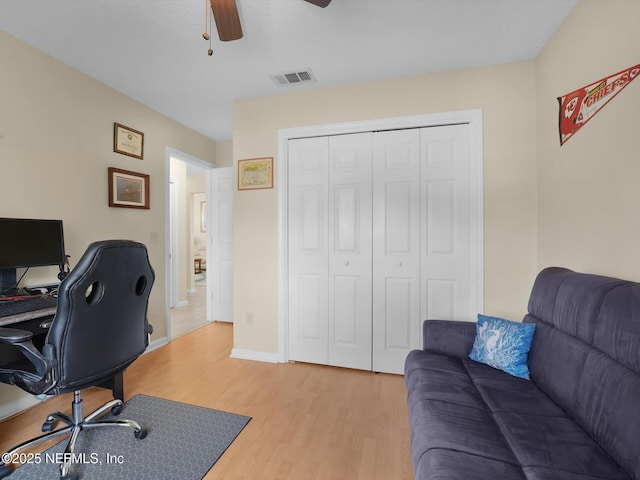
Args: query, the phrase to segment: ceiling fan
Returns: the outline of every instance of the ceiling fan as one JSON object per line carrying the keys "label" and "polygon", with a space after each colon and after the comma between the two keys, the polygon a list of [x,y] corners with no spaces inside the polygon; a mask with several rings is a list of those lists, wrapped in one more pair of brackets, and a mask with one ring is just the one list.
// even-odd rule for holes
{"label": "ceiling fan", "polygon": [[[209,0],[215,21],[219,37],[221,41],[230,41],[240,39],[243,35],[238,12],[235,0]],[[323,8],[327,7],[332,0],[305,0],[307,2]]]}

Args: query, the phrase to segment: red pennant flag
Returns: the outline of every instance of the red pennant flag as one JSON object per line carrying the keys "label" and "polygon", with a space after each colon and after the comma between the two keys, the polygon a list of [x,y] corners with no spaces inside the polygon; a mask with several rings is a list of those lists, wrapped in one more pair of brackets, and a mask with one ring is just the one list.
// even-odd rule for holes
{"label": "red pennant flag", "polygon": [[593,117],[611,100],[640,74],[640,64],[634,66],[593,83],[558,98],[559,104],[559,118],[560,144],[562,145]]}

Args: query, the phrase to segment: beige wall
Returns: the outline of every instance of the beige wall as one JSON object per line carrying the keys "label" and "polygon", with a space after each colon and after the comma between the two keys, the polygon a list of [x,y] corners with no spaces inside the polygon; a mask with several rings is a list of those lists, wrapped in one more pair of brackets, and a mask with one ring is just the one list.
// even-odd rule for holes
{"label": "beige wall", "polygon": [[[473,69],[279,95],[236,102],[234,110],[233,163],[240,159],[273,155],[277,172],[277,133],[278,129],[479,108],[483,110],[484,137],[485,241],[485,312],[517,319],[522,318],[536,267],[536,189],[535,78],[533,61],[485,68]],[[234,348],[274,353],[278,351],[278,219],[277,202],[278,184],[274,189],[234,192]],[[248,322],[246,312],[253,312],[253,322]]]}
{"label": "beige wall", "polygon": [[216,141],[216,167],[231,167],[233,164],[233,142],[230,140],[226,141]]}
{"label": "beige wall", "polygon": [[640,29],[637,24],[640,14],[640,3],[636,0],[582,0],[567,18],[550,42],[545,47],[536,60],[539,198],[539,225],[538,266],[560,265],[582,271],[613,275],[638,281],[640,277],[640,257],[637,252],[640,235],[640,216],[637,211],[640,204],[640,80],[635,80],[561,147],[558,134],[558,97],[636,64],[640,63]]}
{"label": "beige wall", "polygon": [[[128,238],[147,244],[156,276],[156,282],[151,295],[149,316],[154,328],[153,340],[166,336],[165,300],[165,149],[167,145],[213,163],[216,149],[215,143],[37,50],[0,31],[0,57],[2,61],[2,73],[0,77],[0,162],[2,169],[0,176],[0,216],[47,218],[61,218],[64,222],[66,247],[73,266],[77,262],[88,244],[94,240],[112,238]],[[150,174],[150,211],[108,207],[107,198],[107,167],[116,167]],[[145,132],[144,161],[113,153],[113,122],[117,122]],[[7,387],[0,390],[0,406],[20,396],[19,389]]]}

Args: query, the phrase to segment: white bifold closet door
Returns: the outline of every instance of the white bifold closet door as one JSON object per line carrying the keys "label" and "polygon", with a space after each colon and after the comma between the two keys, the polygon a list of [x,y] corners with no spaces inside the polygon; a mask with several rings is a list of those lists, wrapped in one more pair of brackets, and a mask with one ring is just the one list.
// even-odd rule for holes
{"label": "white bifold closet door", "polygon": [[420,348],[422,320],[428,318],[472,320],[478,311],[477,300],[472,293],[474,266],[478,259],[473,257],[474,235],[471,215],[472,205],[468,124],[289,140],[288,169],[289,358],[293,360],[402,374],[405,357],[411,349]]}
{"label": "white bifold closet door", "polygon": [[473,286],[475,259],[472,254],[474,243],[472,218],[469,131],[468,125],[449,125],[419,129],[378,132],[374,138],[373,157],[373,321],[373,344],[372,367],[374,371],[402,373],[405,359],[409,351],[421,346],[423,319],[473,320],[479,309]]}
{"label": "white bifold closet door", "polygon": [[289,239],[289,358],[294,360],[371,370],[372,267],[371,194],[371,133],[349,135],[295,140],[289,141]]}
{"label": "white bifold closet door", "polygon": [[380,132],[374,137],[373,160],[374,169],[373,184],[374,214],[373,244],[374,252],[372,260],[374,272],[372,287],[374,303],[372,323],[373,337],[373,371],[400,373],[410,347],[419,345],[419,331],[416,327],[420,316],[420,129],[384,132]]}

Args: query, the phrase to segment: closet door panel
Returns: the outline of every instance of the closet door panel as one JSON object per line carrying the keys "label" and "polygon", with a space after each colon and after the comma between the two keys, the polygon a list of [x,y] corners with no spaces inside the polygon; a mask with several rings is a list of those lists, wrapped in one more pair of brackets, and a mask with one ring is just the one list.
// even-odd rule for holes
{"label": "closet door panel", "polygon": [[371,254],[371,133],[358,134],[334,136],[329,138],[329,303],[330,312],[328,327],[329,331],[328,354],[330,365],[371,370]]}
{"label": "closet door panel", "polygon": [[[304,274],[300,273],[296,278],[299,284],[298,289],[299,298],[304,300],[298,302],[298,307],[295,312],[296,314],[298,326],[296,334],[298,342],[310,344],[315,348],[316,344],[319,348],[326,342],[324,330],[325,317],[324,313],[326,310],[324,298],[326,297],[326,288],[324,284],[326,281],[326,276],[319,274]],[[320,362],[324,357],[318,356]],[[302,360],[300,357],[295,359]]]}
{"label": "closet door panel", "polygon": [[411,308],[415,301],[415,289],[412,280],[407,278],[395,278],[391,277],[386,279],[385,286],[385,305],[384,344],[385,350],[407,350],[411,348],[412,332],[415,321],[412,315],[415,315],[415,308]]}
{"label": "closet door panel", "polygon": [[410,349],[419,344],[420,326],[420,235],[419,134],[419,130],[402,130],[376,133],[374,137],[373,162],[373,357],[373,371],[402,373],[405,359]]}
{"label": "closet door panel", "polygon": [[328,208],[328,140],[324,138],[291,140],[288,145],[289,167],[288,231],[289,297],[289,359],[322,364],[328,364],[327,346],[329,309],[327,301],[328,297]]}
{"label": "closet door panel", "polygon": [[435,318],[449,320],[474,320],[477,313],[473,292],[473,266],[476,262],[472,255],[473,233],[471,220],[472,204],[472,189],[470,169],[469,134],[469,125],[450,125],[421,129],[421,239],[422,262],[421,271],[421,316],[425,318]]}

